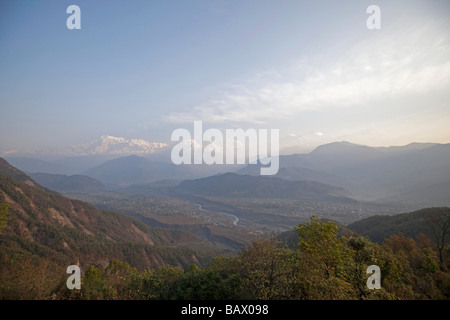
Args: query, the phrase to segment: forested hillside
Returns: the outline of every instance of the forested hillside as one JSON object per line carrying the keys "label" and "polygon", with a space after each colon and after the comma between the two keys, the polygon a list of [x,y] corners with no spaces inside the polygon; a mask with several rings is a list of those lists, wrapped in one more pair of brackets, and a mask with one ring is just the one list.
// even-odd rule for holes
{"label": "forested hillside", "polygon": [[[42,294],[65,274],[65,269],[68,265],[77,264],[84,268],[90,265],[106,267],[112,259],[121,259],[140,269],[170,264],[185,267],[193,263],[203,265],[211,258],[188,247],[193,246],[207,250],[209,246],[190,234],[177,230],[167,230],[152,228],[139,221],[119,213],[99,210],[89,204],[80,201],[69,199],[40,186],[24,174],[10,166],[5,162],[1,162],[0,171],[11,175],[25,182],[19,181],[7,175],[0,173],[0,197],[2,229],[0,236],[0,296],[14,298],[43,298]],[[30,292],[30,287],[35,288]]]}
{"label": "forested hillside", "polygon": [[[200,268],[194,264],[185,270],[168,265],[140,272],[125,262],[114,260],[105,268],[89,267],[83,275],[81,290],[68,290],[63,283],[52,292],[54,298],[63,299],[199,299],[203,300],[218,299],[296,299],[300,300],[333,299],[345,300],[350,299],[450,299],[449,249],[446,249],[446,264],[443,269],[439,268],[438,255],[429,239],[424,237],[417,241],[402,235],[395,235],[386,239],[383,245],[376,244],[363,237],[357,236],[346,237],[338,235],[338,226],[332,221],[326,222],[313,217],[310,222],[299,225],[295,230],[300,241],[295,249],[290,249],[280,242],[273,240],[258,240],[235,257],[216,257],[206,268]],[[381,289],[368,289],[366,269],[370,265],[378,265],[381,271]]]}
{"label": "forested hillside", "polygon": [[[417,239],[420,234],[424,234],[432,239],[442,233],[442,228],[449,228],[450,208],[446,207],[438,207],[434,208],[428,208],[408,213],[404,213],[391,216],[374,216],[360,220],[349,225],[348,228],[362,235],[366,236],[373,241],[381,244],[385,238],[395,234],[402,233],[406,236]],[[450,239],[450,230],[444,234],[446,242]]]}

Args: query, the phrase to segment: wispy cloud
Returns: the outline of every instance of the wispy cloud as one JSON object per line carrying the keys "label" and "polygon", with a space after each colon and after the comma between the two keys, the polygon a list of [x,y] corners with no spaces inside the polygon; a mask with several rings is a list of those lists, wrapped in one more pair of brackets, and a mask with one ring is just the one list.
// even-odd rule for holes
{"label": "wispy cloud", "polygon": [[426,94],[450,88],[450,42],[449,35],[432,26],[407,30],[403,29],[395,34],[386,29],[358,42],[337,58],[330,54],[319,57],[304,57],[286,67],[263,72],[250,79],[220,88],[215,95],[202,104],[195,106],[189,111],[172,113],[164,117],[165,122],[182,123],[200,120],[216,123],[230,123],[263,124],[275,120],[289,120],[307,110],[317,110],[324,111],[339,108],[349,108],[367,105],[387,99],[395,99],[408,94]]}

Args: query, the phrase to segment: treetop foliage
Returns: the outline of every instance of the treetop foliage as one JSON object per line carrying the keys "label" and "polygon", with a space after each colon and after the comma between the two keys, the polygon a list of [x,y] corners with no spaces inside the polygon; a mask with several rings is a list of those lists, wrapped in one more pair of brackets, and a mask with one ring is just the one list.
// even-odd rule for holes
{"label": "treetop foliage", "polygon": [[[336,223],[312,217],[310,221],[295,227],[299,237],[297,248],[290,248],[274,239],[257,240],[234,257],[217,257],[203,269],[194,264],[184,270],[177,266],[165,265],[155,268],[148,268],[140,271],[124,261],[112,258],[107,267],[90,265],[82,275],[81,290],[68,290],[65,284],[67,276],[49,263],[44,272],[36,272],[42,265],[42,261],[37,262],[26,258],[26,264],[17,270],[12,262],[5,263],[5,253],[1,253],[2,264],[0,298],[16,297],[36,299],[165,299],[212,300],[261,299],[265,300],[278,299],[337,299],[341,300],[376,299],[450,299],[450,273],[439,268],[439,255],[430,238],[422,235],[419,242],[402,234],[392,235],[381,245],[373,242],[362,236],[338,236]],[[368,290],[366,269],[370,265],[378,265],[381,271],[381,290]],[[26,274],[28,283],[38,283],[44,279],[57,279],[43,282],[46,286],[35,292],[24,282],[17,286],[11,279],[17,279]],[[447,267],[449,249],[447,245],[445,253]]]}

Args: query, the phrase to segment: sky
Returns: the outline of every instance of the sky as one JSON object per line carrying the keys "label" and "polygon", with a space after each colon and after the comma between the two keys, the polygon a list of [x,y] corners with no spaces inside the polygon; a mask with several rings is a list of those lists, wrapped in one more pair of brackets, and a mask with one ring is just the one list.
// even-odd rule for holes
{"label": "sky", "polygon": [[[171,133],[179,127],[193,131],[193,121],[202,120],[205,128],[256,128],[279,129],[281,153],[307,152],[319,145],[335,141],[345,141],[372,146],[405,145],[412,142],[450,143],[450,1],[423,0],[371,1],[231,0],[108,1],[66,0],[41,1],[1,0],[0,5],[0,155],[86,143],[105,135],[143,139],[154,142],[170,142]],[[81,29],[68,29],[66,8],[74,4],[81,9]],[[380,7],[380,29],[369,29],[366,23],[371,14],[365,11],[373,3]]]}

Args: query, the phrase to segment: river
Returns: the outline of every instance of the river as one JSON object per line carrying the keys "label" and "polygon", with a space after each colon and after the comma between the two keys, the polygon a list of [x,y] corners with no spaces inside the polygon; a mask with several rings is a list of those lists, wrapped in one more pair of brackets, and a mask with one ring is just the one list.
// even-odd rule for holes
{"label": "river", "polygon": [[[236,227],[239,221],[239,218],[236,216],[232,214],[223,212],[217,212],[217,213],[228,216],[229,218],[233,219],[233,223]],[[195,203],[192,203],[198,206],[197,207],[202,211],[206,211],[201,204]]]}

